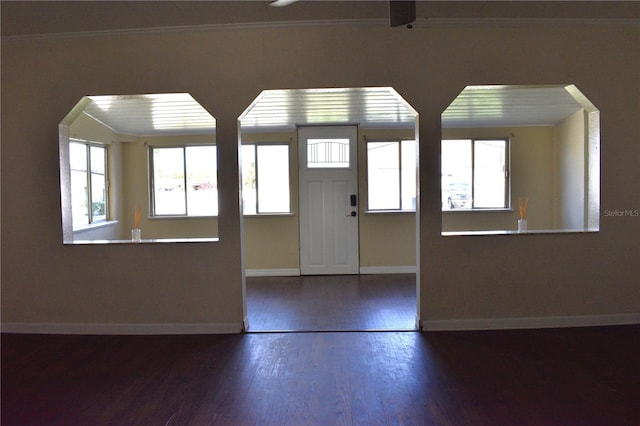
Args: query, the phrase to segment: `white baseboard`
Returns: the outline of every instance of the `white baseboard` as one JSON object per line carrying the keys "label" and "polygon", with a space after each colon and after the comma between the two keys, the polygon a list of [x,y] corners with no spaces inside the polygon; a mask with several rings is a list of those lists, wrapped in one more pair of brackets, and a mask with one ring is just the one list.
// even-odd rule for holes
{"label": "white baseboard", "polygon": [[[379,267],[360,267],[359,272],[361,274],[393,274],[416,273],[417,269],[415,266],[383,266]],[[245,277],[281,276],[300,276],[301,274],[300,269],[293,268],[289,269],[245,269]]]}
{"label": "white baseboard", "polygon": [[249,317],[247,316],[245,316],[243,322],[243,331],[245,332],[249,330],[250,326]]}
{"label": "white baseboard", "polygon": [[111,323],[3,323],[1,327],[2,333],[39,334],[73,334],[78,335],[82,334],[93,335],[144,335],[197,334],[230,334],[241,333],[243,329],[243,323],[173,323],[151,324]]}
{"label": "white baseboard", "polygon": [[[196,334],[236,334],[249,329],[249,321],[246,317],[243,323],[173,323],[165,324],[79,323],[2,323],[1,328],[2,333],[31,334],[106,335],[173,335]],[[640,313],[582,316],[548,317],[510,318],[480,319],[425,320],[417,320],[420,330],[429,331],[463,331],[486,330],[529,329],[601,326],[629,325],[640,324]]]}
{"label": "white baseboard", "polygon": [[270,276],[300,276],[300,269],[293,268],[291,269],[245,269],[245,276],[249,277]]}
{"label": "white baseboard", "polygon": [[553,328],[626,325],[640,324],[640,313],[599,315],[579,316],[537,317],[513,318],[475,319],[431,320],[420,320],[420,329],[426,331],[460,331],[483,330],[526,329]]}
{"label": "white baseboard", "polygon": [[417,269],[416,266],[377,266],[375,267],[360,267],[360,274],[395,274],[416,273]]}

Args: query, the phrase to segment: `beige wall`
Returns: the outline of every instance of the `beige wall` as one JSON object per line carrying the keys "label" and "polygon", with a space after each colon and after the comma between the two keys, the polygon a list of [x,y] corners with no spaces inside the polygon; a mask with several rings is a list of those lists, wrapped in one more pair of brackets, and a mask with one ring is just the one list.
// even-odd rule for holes
{"label": "beige wall", "polygon": [[475,211],[471,212],[442,212],[442,232],[459,231],[516,230],[517,226],[519,197],[529,197],[527,219],[529,230],[554,229],[554,189],[555,163],[554,152],[555,128],[551,126],[541,126],[537,127],[490,128],[468,129],[443,129],[443,138],[510,138],[512,208],[510,211],[492,212]]}
{"label": "beige wall", "polygon": [[[105,226],[73,232],[73,240],[109,240],[120,239],[123,231],[122,218],[124,209],[123,196],[122,148],[119,139],[119,135],[109,128],[86,114],[80,113],[69,127],[69,137],[91,142],[100,142],[107,146],[109,206],[109,214],[108,219],[111,223]],[[60,143],[66,143],[66,140],[60,140]]]}
{"label": "beige wall", "polygon": [[[71,137],[109,144],[111,158],[110,165],[121,171],[119,175],[114,175],[115,182],[122,182],[122,172],[126,177],[123,184],[111,188],[113,205],[122,207],[119,214],[112,215],[112,219],[119,222],[115,226],[74,233],[74,241],[97,240],[125,240],[130,238],[130,230],[133,226],[134,209],[138,206],[143,207],[143,215],[140,223],[143,239],[206,238],[217,236],[217,218],[153,218],[149,216],[150,197],[148,179],[148,150],[150,146],[169,146],[187,144],[215,144],[215,135],[178,135],[159,137],[138,137],[118,134],[82,113],[70,127]],[[366,129],[359,132],[358,145],[359,158],[360,224],[360,262],[362,267],[415,267],[415,214],[366,213],[367,194],[366,177],[366,140],[390,140],[415,139],[415,132],[411,130]],[[298,178],[297,132],[286,133],[243,133],[242,138],[243,143],[286,143],[290,145],[291,215],[248,216],[244,217],[246,268],[257,270],[299,270]]]}
{"label": "beige wall", "polygon": [[[415,214],[366,213],[366,139],[384,140],[415,139],[415,131],[405,130],[360,129],[358,137],[359,169],[360,266],[365,268],[406,267],[416,267],[416,237]],[[249,270],[299,270],[298,154],[297,143],[297,132],[290,133],[242,133],[242,143],[277,142],[290,143],[291,148],[290,153],[291,203],[292,215],[266,216],[248,216],[244,217],[246,265]]]}
{"label": "beige wall", "polygon": [[244,217],[244,245],[246,260],[246,268],[252,270],[299,270],[298,196],[298,165],[297,135],[295,131],[288,133],[245,133],[241,135],[242,143],[267,143],[271,142],[286,143],[290,145],[290,197],[291,215],[248,216]]}
{"label": "beige wall", "polygon": [[589,179],[585,179],[586,139],[585,110],[580,110],[564,120],[556,126],[556,147],[557,179],[556,183],[557,199],[556,223],[558,228],[565,229],[584,229],[586,225],[585,221],[586,215],[586,187]]}
{"label": "beige wall", "polygon": [[367,193],[366,140],[412,140],[416,138],[415,130],[359,129],[359,189],[360,201],[359,205],[360,229],[360,267],[365,268],[416,267],[416,218],[414,213],[366,213]]}
{"label": "beige wall", "polygon": [[[262,89],[281,88],[392,86],[418,111],[420,143],[419,315],[424,327],[470,320],[603,316],[611,319],[640,312],[639,218],[603,215],[599,233],[510,236],[476,236],[442,237],[439,186],[440,114],[460,91],[468,84],[552,84],[572,82],[602,111],[602,209],[640,209],[639,129],[638,125],[640,88],[639,29],[636,23],[534,22],[523,20],[516,23],[487,21],[468,25],[440,22],[406,30],[379,24],[235,28],[196,31],[150,32],[43,39],[2,39],[2,323],[65,324],[203,325],[206,329],[239,331],[246,311],[243,302],[242,225],[238,194],[239,187],[237,118]],[[87,94],[127,94],[189,91],[216,117],[220,192],[219,243],[204,243],[85,246],[61,245],[57,125],[79,98]],[[70,65],[82,60],[82,72],[69,78]],[[509,9],[518,16],[526,11],[512,4]]]}
{"label": "beige wall", "polygon": [[150,197],[148,151],[150,146],[166,146],[190,144],[216,144],[215,135],[175,135],[159,137],[132,137],[122,136],[128,141],[123,143],[123,156],[125,183],[124,187],[125,213],[123,220],[125,234],[121,237],[124,239],[131,238],[130,231],[133,227],[134,219],[134,211],[137,206],[142,207],[143,211],[140,226],[143,239],[199,238],[212,238],[218,236],[217,219],[209,217],[177,217],[173,218],[151,217],[149,213],[150,205]]}
{"label": "beige wall", "polygon": [[152,218],[149,213],[150,201],[148,150],[150,146],[166,146],[190,144],[215,144],[215,135],[193,135],[151,136],[141,137],[119,134],[82,112],[69,127],[69,137],[108,144],[109,165],[110,221],[114,221],[113,225],[74,232],[74,241],[105,240],[127,240],[131,238],[130,230],[133,229],[135,208],[139,206],[143,209],[140,225],[143,239],[212,238],[217,236],[217,218]]}

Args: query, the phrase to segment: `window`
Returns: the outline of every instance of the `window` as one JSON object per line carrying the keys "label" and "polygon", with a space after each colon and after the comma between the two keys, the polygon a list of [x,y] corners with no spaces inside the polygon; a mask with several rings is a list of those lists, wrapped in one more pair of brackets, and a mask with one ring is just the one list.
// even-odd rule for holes
{"label": "window", "polygon": [[307,168],[350,168],[349,149],[350,143],[349,139],[307,139]]}
{"label": "window", "polygon": [[416,207],[416,142],[412,140],[404,140],[400,141],[391,141],[367,142],[367,156],[368,210],[402,210],[413,211]]}
{"label": "window", "polygon": [[72,220],[74,230],[99,222],[107,220],[107,180],[106,176],[107,162],[106,150],[105,146],[81,141],[69,141],[71,178]]}
{"label": "window", "polygon": [[195,145],[191,146],[169,147],[152,147],[150,156],[152,207],[153,216],[216,216],[218,212],[217,173],[217,154],[215,145]]}
{"label": "window", "polygon": [[290,212],[289,160],[289,146],[285,144],[247,144],[242,146],[242,169],[243,201],[243,214],[284,213]]}
{"label": "window", "polygon": [[509,195],[508,139],[450,139],[442,141],[441,163],[442,171],[442,210],[471,209],[501,209],[509,207]]}

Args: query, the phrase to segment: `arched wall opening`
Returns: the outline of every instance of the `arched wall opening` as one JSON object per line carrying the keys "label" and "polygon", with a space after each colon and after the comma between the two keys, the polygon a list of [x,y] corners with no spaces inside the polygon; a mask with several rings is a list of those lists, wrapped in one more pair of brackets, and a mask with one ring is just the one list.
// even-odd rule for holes
{"label": "arched wall opening", "polygon": [[217,241],[218,190],[217,180],[216,121],[189,93],[165,93],[159,94],[84,96],[59,124],[62,223],[64,243],[98,244],[136,242]]}
{"label": "arched wall opening", "polygon": [[466,86],[442,114],[441,175],[442,235],[448,236],[465,234],[502,233],[507,234],[542,233],[594,232],[599,230],[600,190],[600,138],[599,111],[575,85],[541,85],[523,86],[493,85],[479,86]]}
{"label": "arched wall opening", "polygon": [[[417,113],[394,89],[386,87],[340,88],[264,90],[239,117],[239,128],[244,231],[244,262],[246,276],[289,276],[351,274],[412,274],[417,277],[418,164]],[[338,196],[333,205],[338,209],[335,220],[324,220],[321,232],[323,242],[317,246],[313,235],[305,236],[305,230],[315,225],[305,222],[305,215],[317,216],[318,205],[309,206],[306,201],[328,196],[316,193],[305,196],[306,172],[316,173],[325,167],[333,173],[343,166],[330,163],[332,152],[338,155],[338,147],[333,152],[327,143],[347,140],[329,137],[349,128],[353,129],[354,149],[349,163],[354,167],[355,189]],[[333,244],[339,247],[348,246],[348,242],[329,243],[317,250],[326,250],[318,257],[314,251],[322,245],[327,235],[344,233],[323,227],[332,222],[356,223],[357,233],[351,265],[346,269],[341,265],[324,265],[325,260],[341,256],[325,249]],[[413,302],[412,314],[401,328],[416,329],[417,302]],[[315,159],[319,141],[322,146],[322,160]],[[307,245],[311,246],[309,254],[305,254]],[[255,329],[251,324],[249,313],[249,330]],[[316,136],[305,136],[310,132]]]}

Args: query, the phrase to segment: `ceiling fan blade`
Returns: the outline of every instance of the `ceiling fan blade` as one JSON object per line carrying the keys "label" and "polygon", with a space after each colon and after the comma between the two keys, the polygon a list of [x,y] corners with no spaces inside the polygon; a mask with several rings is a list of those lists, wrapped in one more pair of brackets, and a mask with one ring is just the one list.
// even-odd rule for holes
{"label": "ceiling fan blade", "polygon": [[416,18],[416,4],[415,0],[410,0],[406,1],[402,0],[389,0],[389,19],[391,27],[397,27],[411,24]]}
{"label": "ceiling fan blade", "polygon": [[269,2],[269,6],[276,7],[282,7],[287,6],[299,0],[275,0],[270,3]]}

